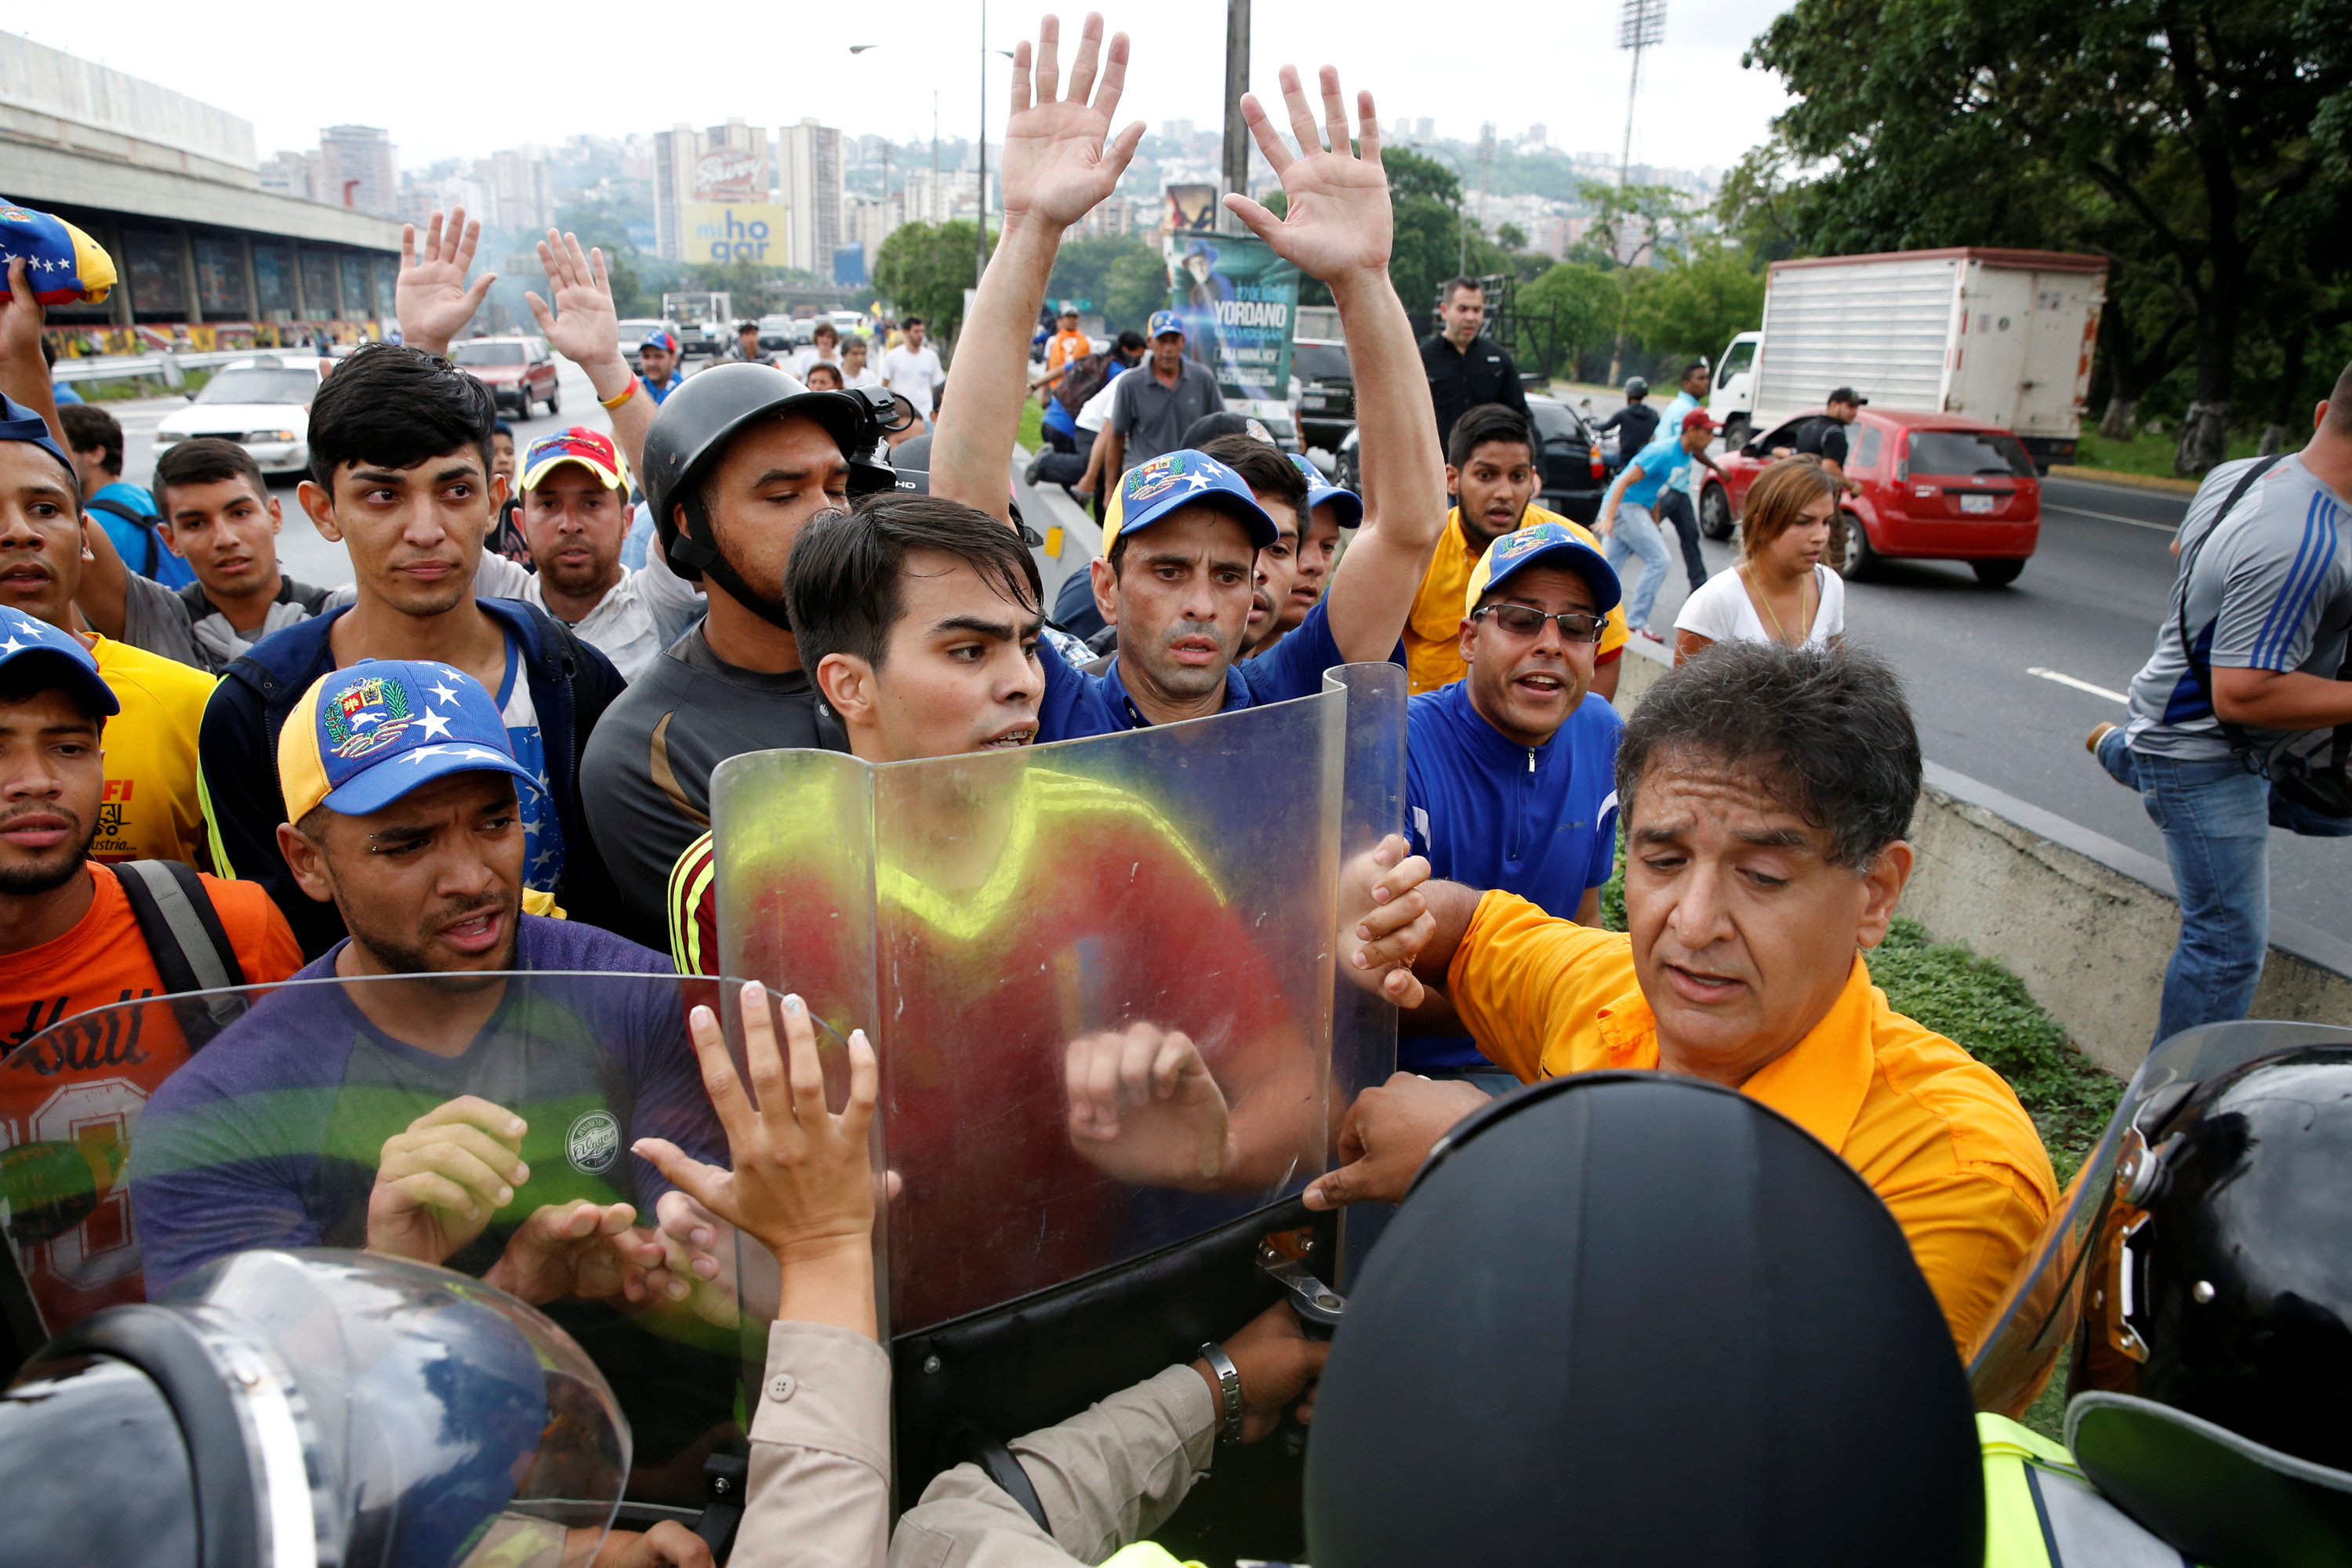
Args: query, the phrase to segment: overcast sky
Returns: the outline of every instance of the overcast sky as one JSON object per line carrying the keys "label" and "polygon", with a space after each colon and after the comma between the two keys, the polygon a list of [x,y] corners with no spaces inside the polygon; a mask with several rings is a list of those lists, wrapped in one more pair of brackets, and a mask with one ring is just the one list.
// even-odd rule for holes
{"label": "overcast sky", "polygon": [[[810,116],[853,132],[928,138],[935,89],[943,135],[971,134],[979,116],[980,7],[971,0],[898,0],[868,5],[641,4],[502,5],[437,0],[293,7],[233,0],[192,25],[184,0],[114,0],[68,31],[45,16],[30,37],[221,106],[254,121],[258,152],[314,146],[321,125],[351,121],[390,128],[406,166],[579,132],[616,135],[739,117],[770,126]],[[1613,48],[1618,0],[1461,6],[1389,0],[1256,0],[1252,88],[1271,98],[1278,64],[1338,65],[1347,88],[1370,87],[1383,121],[1431,116],[1440,135],[1472,140],[1486,119],[1510,137],[1540,121],[1557,148],[1615,152],[1622,135],[1629,57]],[[1741,47],[1784,6],[1783,0],[1671,0],[1664,46],[1646,53],[1634,160],[1683,168],[1728,165],[1760,138],[1785,100],[1774,78],[1739,67]],[[1121,116],[1220,124],[1224,6],[1216,0],[1161,0],[1104,15],[1135,39],[1135,60]],[[989,7],[987,43],[1003,49],[1034,32],[1038,11],[1001,2]],[[991,60],[989,135],[1000,133],[1007,61]],[[1069,33],[1085,12],[1063,12]],[[850,44],[884,46],[852,58]]]}

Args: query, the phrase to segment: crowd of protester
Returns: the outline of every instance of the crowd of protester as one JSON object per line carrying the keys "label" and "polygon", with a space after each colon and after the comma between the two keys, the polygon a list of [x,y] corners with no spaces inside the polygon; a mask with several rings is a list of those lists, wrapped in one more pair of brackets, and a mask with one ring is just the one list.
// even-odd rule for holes
{"label": "crowd of protester", "polygon": [[[223,983],[511,972],[722,973],[711,778],[729,759],[778,748],[831,749],[878,764],[1112,734],[1311,697],[1338,666],[1393,658],[1408,671],[1404,833],[1342,878],[1341,968],[1402,1010],[1401,1074],[1356,1099],[1309,1205],[1394,1200],[1459,1119],[1520,1082],[1609,1067],[1655,1068],[1741,1089],[1834,1147],[1887,1202],[1962,1347],[1973,1343],[2057,1200],[2049,1158],[2012,1091],[1958,1047],[1891,1010],[1867,968],[1909,874],[1919,742],[1893,673],[1843,641],[1833,463],[1793,455],[1752,487],[1735,567],[1700,584],[1677,621],[1677,663],[1628,724],[1612,705],[1629,632],[1641,636],[1712,426],[1688,381],[1587,529],[1537,506],[1539,451],[1513,370],[1478,332],[1476,290],[1449,290],[1443,334],[1419,344],[1389,279],[1390,200],[1369,93],[1349,109],[1327,68],[1320,125],[1295,73],[1282,75],[1295,151],[1251,99],[1249,125],[1289,198],[1285,215],[1229,196],[1238,218],[1332,294],[1358,391],[1361,493],[1337,489],[1231,415],[1172,310],[1099,353],[1065,310],[1041,383],[1028,353],[1062,236],[1116,185],[1142,129],[1112,130],[1128,51],[1091,19],[1063,85],[1053,29],[1017,56],[1002,236],[945,370],[915,318],[873,368],[829,326],[786,368],[761,353],[754,323],[720,363],[685,378],[663,332],[625,361],[602,257],[551,232],[538,326],[592,384],[612,430],[574,426],[500,452],[491,395],[444,357],[479,299],[463,215],[403,247],[401,336],[337,361],[316,395],[298,505],[350,557],[350,583],[313,586],[279,570],[280,503],[242,447],[205,437],[166,449],[147,491],[123,482],[121,430],[97,408],[55,408],[22,261],[0,331],[0,996],[13,1047],[84,1010],[165,992],[196,929]],[[887,1448],[863,1168],[876,1067],[861,1038],[847,1111],[749,1110],[705,1012],[666,1058],[633,1038],[595,1066],[656,1202],[546,1202],[477,1260],[488,1279],[530,1293],[678,1297],[708,1286],[713,1215],[794,1260],[768,1360],[772,1404],[853,1368],[828,1427],[807,1410],[754,1412],[752,1511],[738,1562],[792,1562],[793,1542],[871,1537],[886,1516]],[[235,1248],[344,1237],[444,1262],[420,1215],[506,1208],[530,1182],[520,1130],[459,1033],[415,1070],[442,1103],[383,1140],[372,1194],[200,1180],[194,1156],[141,1184],[141,1235],[151,1285]],[[1180,1498],[1219,1430],[1251,1436],[1309,1385],[1320,1348],[1257,1324],[1220,1353],[1132,1393],[1066,1455],[1076,1490],[1108,1498],[1133,1468],[1104,1454],[1154,1446],[1188,1456],[1155,1495]],[[2230,788],[2206,759],[2235,721],[2286,734],[2340,722],[2336,691],[2213,677],[2210,709],[2183,719],[2179,651],[2162,647],[2100,761],[2158,803]],[[344,1079],[357,1059],[285,1023],[234,1023],[199,1057],[159,1042],[138,1068],[156,1144],[217,1145],[223,1099]],[[1053,615],[1007,500],[1023,403],[1043,388],[1055,416],[1029,473],[1099,497],[1104,544]],[[1260,1084],[1298,1069],[1279,1023],[1221,990],[1146,1043],[1154,1081],[1185,1081],[1221,1026]],[[1215,1117],[1202,1182],[1320,1158],[1262,1094]],[[898,1524],[913,1539],[1044,1531],[950,1477]],[[2166,1019],[2194,1021],[2185,985],[2251,994],[2243,917],[2223,942],[2185,945],[2166,986]],[[2213,655],[2309,654],[2319,587],[2301,585],[2295,633],[2226,607]],[[1215,932],[1216,894],[1180,857],[1160,857],[1154,919]],[[1122,865],[1156,854],[1076,796],[1040,805],[1041,832],[1111,844]],[[1120,920],[1062,879],[1003,895],[1066,926]],[[929,435],[926,494],[898,489],[889,461],[901,399]],[[793,1142],[837,1182],[793,1199],[769,1168]],[[764,1006],[745,1006],[751,1073],[785,1079]],[[1137,970],[1183,960],[1158,924],[1125,931]],[[814,1056],[806,1007],[782,1012],[794,1089]],[[1125,1498],[1087,1515],[1105,1538],[1155,1514]],[[2305,493],[2277,479],[2255,500],[2281,530]],[[1600,929],[1622,837],[1627,931]],[[520,560],[484,545],[509,526]]]}

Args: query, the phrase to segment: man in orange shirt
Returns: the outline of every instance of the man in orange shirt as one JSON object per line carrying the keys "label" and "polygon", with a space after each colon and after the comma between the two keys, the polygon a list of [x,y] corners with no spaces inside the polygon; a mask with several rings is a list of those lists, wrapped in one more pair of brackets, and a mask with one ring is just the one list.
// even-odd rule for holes
{"label": "man in orange shirt", "polygon": [[[2007,1084],[1954,1043],[1892,1011],[1859,953],[1882,941],[1914,859],[1906,835],[1921,779],[1918,741],[1893,670],[1867,653],[1726,643],[1659,681],[1626,726],[1616,773],[1625,826],[1627,934],[1579,928],[1512,896],[1435,880],[1393,840],[1351,877],[1361,895],[1344,899],[1343,968],[1402,1006],[1418,1005],[1427,987],[1441,989],[1487,1055],[1525,1080],[1601,1068],[1663,1069],[1734,1087],[1782,1111],[1841,1153],[1888,1204],[1963,1349],[1973,1347],[2056,1202],[2055,1180],[2035,1130]],[[1473,1087],[1401,1076],[1360,1097],[1340,1135],[1346,1164],[1308,1189],[1310,1207],[1401,1197],[1437,1138],[1486,1099]]]}
{"label": "man in orange shirt", "polygon": [[1049,374],[1059,371],[1066,364],[1093,352],[1091,340],[1079,329],[1080,315],[1075,303],[1065,300],[1059,312],[1057,327],[1047,346],[1046,368]]}

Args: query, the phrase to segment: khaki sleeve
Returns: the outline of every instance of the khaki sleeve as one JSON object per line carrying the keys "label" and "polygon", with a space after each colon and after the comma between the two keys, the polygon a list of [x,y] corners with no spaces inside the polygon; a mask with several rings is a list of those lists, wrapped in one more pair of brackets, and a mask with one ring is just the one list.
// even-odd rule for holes
{"label": "khaki sleeve", "polygon": [[1446,992],[1459,1017],[1489,1058],[1528,1082],[1544,1076],[1543,1056],[1549,1040],[1591,1026],[1601,1006],[1631,982],[1626,937],[1554,918],[1526,900],[1499,891],[1485,893],[1448,968]]}
{"label": "khaki sleeve", "polygon": [[1078,1561],[1096,1563],[1157,1530],[1206,1470],[1213,1448],[1215,1411],[1203,1380],[1189,1366],[1178,1365],[1097,1405],[1069,1421],[1029,1435],[1009,1445],[1032,1481],[1053,1528],[1049,1535],[973,1465],[959,1466],[933,1480],[918,1505],[903,1515],[890,1546],[890,1568],[1032,1568]]}
{"label": "khaki sleeve", "polygon": [[730,1563],[735,1568],[877,1568],[886,1561],[890,1495],[890,1367],[886,1352],[872,1338],[838,1327],[798,1322],[772,1324],[765,1373],[752,1417],[746,1511]]}

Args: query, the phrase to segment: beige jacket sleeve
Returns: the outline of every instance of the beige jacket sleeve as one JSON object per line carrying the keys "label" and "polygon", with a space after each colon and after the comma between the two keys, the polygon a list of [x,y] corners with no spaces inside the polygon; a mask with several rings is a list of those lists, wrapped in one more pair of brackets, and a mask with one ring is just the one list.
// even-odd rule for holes
{"label": "beige jacket sleeve", "polygon": [[885,1563],[890,1498],[890,1365],[886,1352],[872,1338],[845,1329],[811,1323],[781,1321],[772,1324],[765,1373],[752,1417],[746,1512],[730,1561],[731,1568],[877,1568]]}
{"label": "beige jacket sleeve", "polygon": [[1094,1564],[1157,1530],[1207,1469],[1214,1444],[1216,1410],[1203,1379],[1189,1366],[1177,1365],[1088,1409],[1067,1422],[1029,1435],[1009,1445],[1030,1478],[1053,1527],[1050,1536],[973,1465],[959,1466],[934,1479],[916,1507],[902,1516],[890,1542],[889,1568],[1039,1568],[1077,1561]]}

